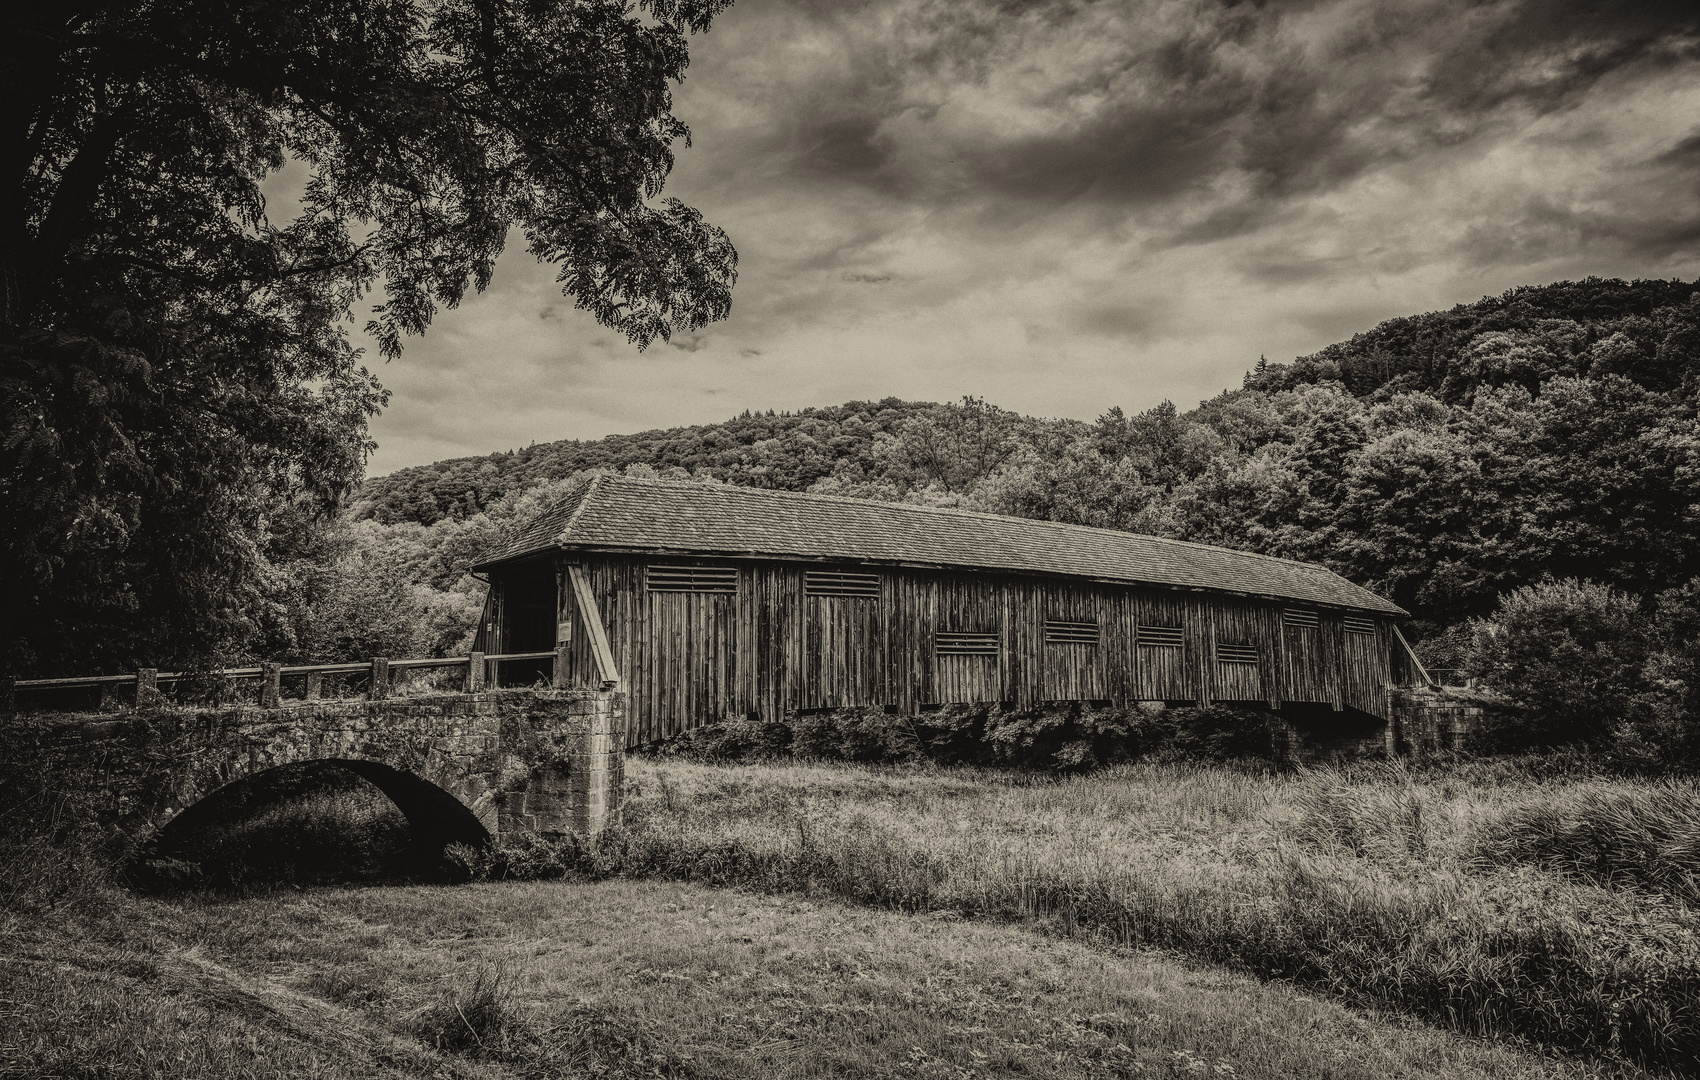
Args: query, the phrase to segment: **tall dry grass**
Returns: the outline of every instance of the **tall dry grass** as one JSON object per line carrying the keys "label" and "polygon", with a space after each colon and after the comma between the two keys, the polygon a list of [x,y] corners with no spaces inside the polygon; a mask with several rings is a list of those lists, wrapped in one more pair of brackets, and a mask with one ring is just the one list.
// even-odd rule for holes
{"label": "tall dry grass", "polygon": [[837,894],[881,907],[1039,921],[1063,933],[1167,949],[1330,990],[1347,998],[1417,1013],[1477,1034],[1520,1034],[1546,1043],[1677,1069],[1700,1069],[1700,916],[1693,910],[1695,785],[1545,776],[1492,766],[1420,772],[1392,763],[1284,775],[1203,766],[1136,764],[1086,778],[1054,779],[986,771],[907,771],[795,765],[725,767],[634,761],[626,826],[578,854],[577,866],[596,875],[647,875]]}

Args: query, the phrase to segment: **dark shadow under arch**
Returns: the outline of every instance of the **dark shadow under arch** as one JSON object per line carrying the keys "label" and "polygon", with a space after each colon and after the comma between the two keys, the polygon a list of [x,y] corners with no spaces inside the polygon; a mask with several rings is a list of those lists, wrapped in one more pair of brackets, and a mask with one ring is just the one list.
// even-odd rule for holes
{"label": "dark shadow under arch", "polygon": [[489,834],[469,809],[446,790],[414,774],[381,763],[355,759],[317,759],[281,765],[225,784],[190,805],[139,849],[126,867],[126,876],[139,888],[222,887],[278,881],[313,883],[443,880],[456,876],[443,850],[455,843],[477,847],[488,843]]}
{"label": "dark shadow under arch", "polygon": [[416,841],[434,845],[437,852],[452,843],[480,846],[490,841],[489,833],[468,808],[444,789],[414,774],[379,763],[352,759],[329,759],[336,765],[360,776],[388,796],[408,820]]}

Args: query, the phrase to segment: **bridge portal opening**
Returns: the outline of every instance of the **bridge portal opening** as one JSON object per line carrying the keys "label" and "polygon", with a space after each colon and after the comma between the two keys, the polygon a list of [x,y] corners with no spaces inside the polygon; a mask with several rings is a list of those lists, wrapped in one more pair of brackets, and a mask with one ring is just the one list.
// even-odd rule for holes
{"label": "bridge portal opening", "polygon": [[223,889],[266,884],[366,884],[445,881],[458,876],[444,849],[453,843],[482,847],[490,837],[471,811],[441,788],[413,774],[371,761],[327,759],[287,764],[223,785],[182,812],[141,848],[127,868],[128,879],[144,890],[203,887]]}

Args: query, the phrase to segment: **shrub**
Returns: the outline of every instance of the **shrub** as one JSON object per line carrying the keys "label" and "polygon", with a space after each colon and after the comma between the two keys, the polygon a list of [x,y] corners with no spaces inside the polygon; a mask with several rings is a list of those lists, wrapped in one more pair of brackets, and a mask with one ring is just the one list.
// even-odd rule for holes
{"label": "shrub", "polygon": [[1172,710],[1166,721],[1170,729],[1167,757],[1222,762],[1238,759],[1271,759],[1274,755],[1272,718],[1267,713],[1221,705]]}
{"label": "shrub", "polygon": [[1077,772],[1156,754],[1216,761],[1272,757],[1271,719],[1266,713],[1223,706],[1171,710],[1143,705],[1125,709],[1064,701],[1020,710],[990,703],[948,705],[913,716],[888,713],[877,707],[858,707],[793,714],[783,722],[741,718],[695,728],[648,750],[653,754],[714,763],[751,762],[785,758],[879,764],[927,761],[942,765],[967,764]]}
{"label": "shrub", "polygon": [[1569,579],[1537,583],[1503,595],[1493,618],[1474,622],[1465,670],[1507,698],[1511,705],[1498,711],[1479,735],[1489,749],[1545,747],[1574,742],[1601,742],[1629,712],[1642,686],[1642,670],[1647,658],[1647,642],[1638,601],[1604,585]]}
{"label": "shrub", "polygon": [[575,865],[580,856],[578,841],[570,834],[558,837],[544,836],[533,832],[509,830],[498,841],[477,848],[458,843],[447,846],[444,853],[456,872],[454,876],[463,880],[551,880],[561,878]]}
{"label": "shrub", "polygon": [[1127,761],[1168,742],[1173,728],[1159,713],[1132,709],[1096,708],[1084,703],[1064,703],[1030,710],[991,709],[986,716],[984,737],[992,763],[1076,771]]}
{"label": "shrub", "polygon": [[928,758],[938,764],[969,764],[983,761],[987,753],[985,740],[988,716],[994,706],[984,705],[950,704],[917,716],[914,721],[921,748]]}
{"label": "shrub", "polygon": [[1650,653],[1642,672],[1646,688],[1629,714],[1616,726],[1611,739],[1612,755],[1619,766],[1646,772],[1690,768],[1700,765],[1700,578],[1660,594],[1655,601],[1649,629]]}
{"label": "shrub", "polygon": [[860,707],[796,716],[790,725],[793,733],[792,753],[798,757],[869,763],[896,763],[918,760],[922,755],[920,742],[915,727],[907,717],[887,713],[877,707]]}
{"label": "shrub", "polygon": [[792,756],[794,735],[790,724],[780,721],[769,721],[758,718],[736,718],[691,729],[652,748],[650,752],[663,756],[678,756],[693,760],[723,762],[765,760]]}

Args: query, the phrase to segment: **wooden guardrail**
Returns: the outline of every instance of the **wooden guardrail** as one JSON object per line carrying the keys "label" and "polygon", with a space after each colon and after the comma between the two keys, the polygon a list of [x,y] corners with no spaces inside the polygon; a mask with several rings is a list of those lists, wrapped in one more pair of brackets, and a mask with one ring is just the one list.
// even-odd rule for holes
{"label": "wooden guardrail", "polygon": [[305,676],[303,700],[320,700],[325,674],[369,674],[367,698],[380,699],[389,696],[392,672],[433,668],[465,667],[464,692],[478,692],[497,682],[501,662],[552,659],[552,684],[563,688],[567,681],[567,645],[553,650],[496,654],[472,653],[463,657],[400,659],[374,657],[368,661],[299,665],[272,663],[199,672],[162,672],[147,667],[130,674],[11,680],[3,688],[3,706],[12,708],[17,690],[135,687],[135,705],[142,706],[158,701],[160,683],[212,677],[237,680],[260,679],[260,705],[276,708],[282,701],[282,678],[289,676]]}

